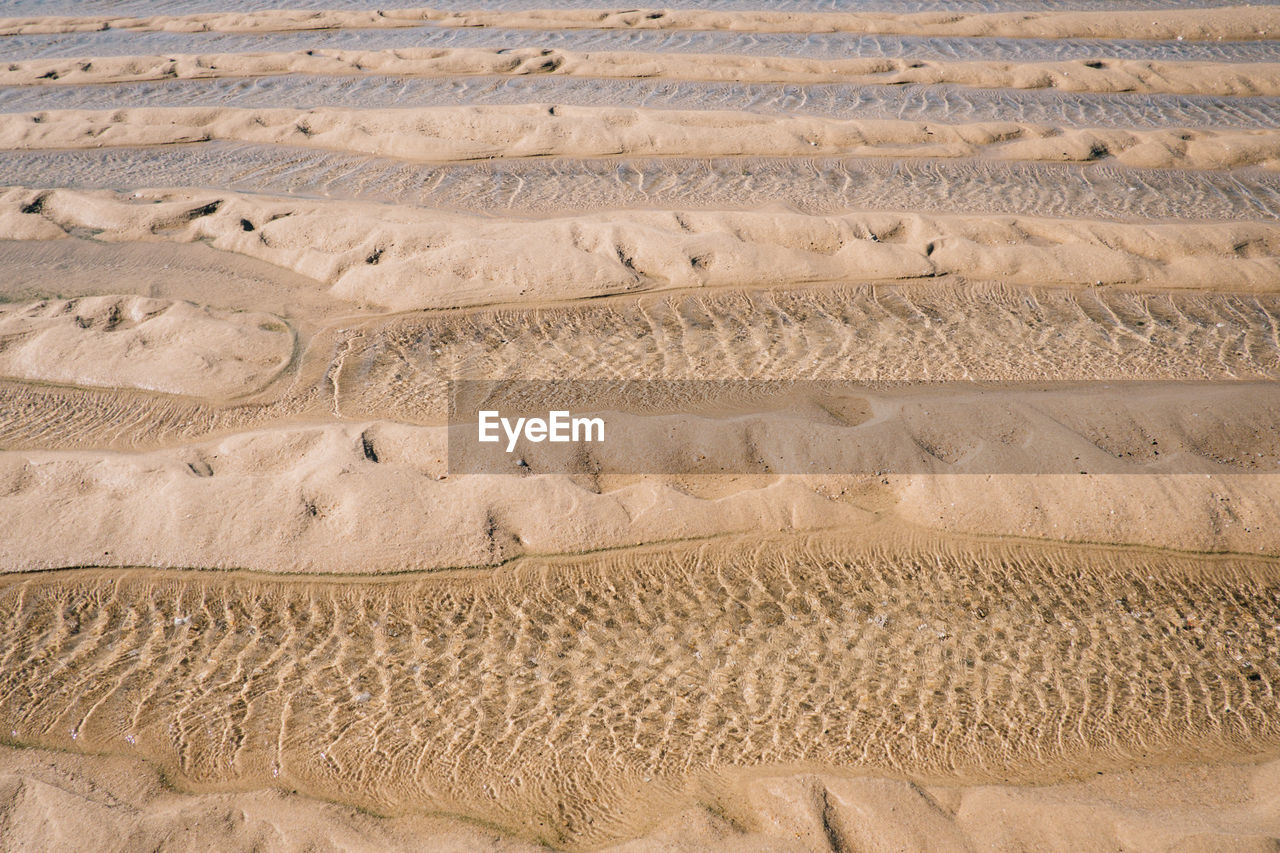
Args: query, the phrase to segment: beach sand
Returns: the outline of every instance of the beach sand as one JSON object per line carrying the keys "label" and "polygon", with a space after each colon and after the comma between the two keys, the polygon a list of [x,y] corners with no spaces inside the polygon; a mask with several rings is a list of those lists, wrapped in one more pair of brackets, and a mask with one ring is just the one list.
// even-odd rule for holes
{"label": "beach sand", "polygon": [[[1138,2],[1115,11],[1090,4],[887,2],[849,10],[813,1],[623,11],[546,2],[374,10],[352,2],[291,9],[205,0],[67,11],[18,0],[0,22],[0,846],[7,850],[1274,850],[1280,838],[1280,238],[1280,7]],[[565,406],[608,413],[612,445],[528,445],[506,470],[471,473],[460,462],[451,381],[546,380]],[[524,385],[493,391],[514,406]]]}

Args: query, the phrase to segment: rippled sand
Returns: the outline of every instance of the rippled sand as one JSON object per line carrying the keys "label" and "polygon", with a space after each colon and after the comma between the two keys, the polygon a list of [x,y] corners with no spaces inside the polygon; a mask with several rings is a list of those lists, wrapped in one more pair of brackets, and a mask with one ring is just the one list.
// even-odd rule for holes
{"label": "rippled sand", "polygon": [[[0,847],[7,849],[494,849],[759,850],[1272,849],[1280,835],[1280,565],[1280,109],[1280,7],[1156,1],[1106,2],[735,0],[626,11],[569,0],[383,4],[209,0],[110,3],[12,1],[0,21],[0,768]],[[562,405],[604,411],[636,447],[530,447],[518,462],[464,473],[448,392],[455,379],[502,380],[485,399],[524,404],[545,379]]]}
{"label": "rippled sand", "polygon": [[890,540],[853,549],[822,539],[674,548],[597,558],[520,562],[490,575],[364,584],[86,570],[11,583],[4,592],[4,715],[22,742],[149,756],[200,789],[277,784],[383,812],[448,811],[489,818],[544,842],[596,844],[698,800],[689,787],[704,773],[732,774],[756,766],[834,766],[909,773],[922,780],[1033,780],[1138,760],[1225,758],[1274,748],[1278,601],[1272,563],[1068,548],[968,546],[925,539],[904,548]]}

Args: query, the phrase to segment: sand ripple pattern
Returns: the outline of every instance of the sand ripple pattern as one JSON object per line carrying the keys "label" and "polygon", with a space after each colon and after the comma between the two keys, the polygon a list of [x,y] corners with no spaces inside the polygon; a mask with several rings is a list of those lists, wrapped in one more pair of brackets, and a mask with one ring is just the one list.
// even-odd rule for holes
{"label": "sand ripple pattern", "polygon": [[474,212],[526,215],[627,208],[745,209],[780,203],[801,212],[819,214],[872,209],[930,212],[1027,215],[1047,217],[1113,219],[1280,220],[1280,175],[1252,170],[1201,172],[1031,163],[919,160],[884,161],[853,158],[793,159],[745,158],[559,159],[434,165],[282,146],[211,142],[192,146],[0,152],[0,172],[20,176],[25,186],[123,190],[141,186],[184,186],[314,198],[335,197]]}
{"label": "sand ripple pattern", "polygon": [[850,380],[896,382],[968,380],[1061,381],[1120,379],[1269,379],[1280,376],[1280,303],[1270,297],[1148,296],[1107,291],[1077,295],[1061,292],[951,296],[890,288],[831,292],[818,291],[712,298],[680,297],[616,309],[474,314],[460,319],[405,319],[348,334],[341,364],[330,370],[336,408],[346,415],[427,423],[438,419],[449,378],[741,380]]}
{"label": "sand ripple pattern", "polygon": [[13,742],[150,757],[181,782],[203,788],[278,785],[387,812],[427,808],[490,817],[544,841],[586,845],[628,833],[638,804],[664,811],[717,793],[707,771],[774,765],[827,765],[908,773],[917,779],[1048,779],[1068,764],[1088,770],[1114,761],[1235,755],[1276,744],[1280,646],[1280,586],[1269,562],[1064,547],[1050,550],[943,542],[874,546],[822,540],[692,546],[549,562],[526,560],[489,576],[325,583],[166,572],[89,570],[7,581],[0,595],[0,724]]}
{"label": "sand ripple pattern", "polygon": [[219,408],[178,397],[0,383],[0,448],[133,448],[176,445],[214,434],[256,428],[298,416],[383,419],[422,424],[441,423],[446,410],[447,382],[453,378],[551,379],[852,380],[901,383],[922,381],[1265,380],[1280,377],[1280,300],[1272,296],[1211,296],[1122,292],[1010,291],[989,287],[964,292],[942,284],[933,289],[891,287],[654,298],[637,303],[532,312],[480,311],[376,320],[338,330],[315,348],[329,355],[306,370],[320,380],[283,393],[273,402]]}
{"label": "sand ripple pattern", "polygon": [[783,34],[712,31],[591,30],[532,31],[519,29],[424,26],[381,30],[340,29],[321,31],[243,34],[210,32],[189,33],[105,31],[66,34],[5,36],[0,42],[5,60],[68,57],[117,56],[139,54],[285,52],[304,50],[389,50],[409,48],[535,48],[590,52],[618,51],[799,57],[825,59],[898,57],[912,60],[1033,62],[1103,58],[1165,61],[1274,62],[1280,59],[1280,41],[1218,42],[1105,39],[948,38],[840,33]]}
{"label": "sand ripple pattern", "polygon": [[657,54],[727,54],[751,56],[802,56],[809,59],[884,58],[942,61],[1054,61],[1097,58],[1236,63],[1265,63],[1280,60],[1280,41],[1237,42],[1089,40],[1085,38],[956,38],[818,33],[669,32],[618,29],[571,29],[567,31],[532,31],[528,29],[428,27],[388,29],[334,29],[327,31],[256,33],[252,35],[220,32],[185,33],[104,31],[52,35],[6,36],[0,42],[6,59],[46,59],[64,56],[120,56],[136,54],[281,53],[297,50],[393,50],[415,47],[486,47],[497,49],[520,47],[581,51],[632,51]]}
{"label": "sand ripple pattern", "polygon": [[360,108],[379,103],[408,107],[550,103],[577,106],[623,106],[648,109],[741,111],[772,115],[807,115],[840,119],[894,119],[970,123],[1003,121],[1083,128],[1154,128],[1187,127],[1257,129],[1280,128],[1280,98],[1150,94],[1106,94],[914,85],[890,86],[751,84],[664,80],[545,77],[469,77],[434,79],[384,76],[292,75],[248,78],[183,79],[100,85],[20,86],[0,87],[0,112],[29,112],[58,109],[108,109],[142,107],[208,107],[271,108],[286,104],[299,108],[339,107]]}

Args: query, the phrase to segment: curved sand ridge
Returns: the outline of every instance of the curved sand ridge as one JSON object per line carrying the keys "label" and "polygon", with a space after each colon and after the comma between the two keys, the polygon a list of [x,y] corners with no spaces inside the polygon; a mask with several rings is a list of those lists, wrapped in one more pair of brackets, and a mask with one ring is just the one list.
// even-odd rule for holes
{"label": "curved sand ridge", "polygon": [[538,220],[497,220],[384,205],[268,199],[248,195],[165,192],[122,194],[12,189],[0,191],[0,239],[55,239],[87,232],[110,242],[145,240],[198,241],[292,270],[328,286],[330,296],[346,302],[404,310],[621,295],[654,290],[867,281],[960,275],[975,280],[1003,280],[1012,284],[1117,284],[1221,290],[1271,291],[1280,279],[1280,229],[1268,223],[1142,225],[1012,217],[935,217],[885,212],[828,217],[756,212],[624,212]]}
{"label": "curved sand ridge", "polygon": [[[605,849],[617,853],[656,849],[753,853],[827,849],[833,839],[850,849],[872,848],[887,841],[909,849],[924,837],[960,850],[991,844],[992,827],[998,827],[998,845],[1069,851],[1118,847],[1136,837],[1204,844],[1215,843],[1237,849],[1265,849],[1275,826],[1269,803],[1280,765],[1270,762],[1104,772],[1083,781],[1030,788],[1011,786],[917,786],[901,780],[809,774],[746,779],[738,786],[733,824],[711,805],[697,806],[659,823],[649,835]],[[50,837],[74,835],[96,849],[150,849],[194,837],[202,826],[217,825],[223,849],[254,849],[275,841],[293,850],[337,844],[350,853],[415,853],[423,849],[545,851],[545,847],[500,836],[489,828],[420,815],[381,819],[354,809],[273,791],[192,794],[175,792],[161,774],[138,759],[44,752],[33,762],[31,751],[0,747],[0,783],[19,790],[9,812],[10,839],[20,848],[37,848]],[[1166,802],[1192,803],[1171,819]]]}
{"label": "curved sand ridge", "polygon": [[734,769],[827,766],[898,773],[919,781],[1044,781],[1121,764],[1243,756],[1275,746],[1272,686],[1280,679],[1274,568],[1270,561],[1106,549],[979,544],[926,538],[865,540],[828,537],[669,547],[555,561],[525,560],[495,574],[354,584],[145,571],[85,571],[5,581],[0,706],[16,743],[149,758],[182,784],[206,790],[279,786],[388,813],[430,810],[478,816],[555,845],[589,847],[645,830],[658,818],[708,801],[734,815]]}
{"label": "curved sand ridge", "polygon": [[65,300],[43,300],[30,304],[0,304],[0,376],[42,382],[138,389],[214,398],[242,396],[269,384],[290,364],[295,340],[288,326],[272,315],[260,313],[235,314],[210,310],[187,303],[133,296],[103,297]]}
{"label": "curved sand ridge", "polygon": [[[15,533],[0,548],[0,558],[9,571],[40,571],[68,566],[247,568],[267,573],[361,574],[497,565],[520,555],[567,553],[764,530],[858,529],[874,519],[959,532],[1174,546],[1191,550],[1275,553],[1269,533],[1280,520],[1280,456],[1273,429],[1280,402],[1271,386],[1118,385],[1036,391],[847,391],[845,396],[798,396],[788,409],[674,415],[606,416],[613,444],[577,452],[530,446],[505,461],[506,474],[469,475],[448,469],[445,428],[376,422],[274,427],[143,453],[0,451],[0,506]],[[823,460],[861,450],[864,466],[827,473]],[[830,413],[840,404],[869,410],[863,423],[844,423]],[[639,426],[650,436],[645,442],[619,443]],[[72,409],[85,401],[65,393],[60,402]],[[545,524],[547,511],[556,512],[559,524]],[[657,429],[673,437],[655,443]]]}
{"label": "curved sand ridge", "polygon": [[0,63],[0,85],[84,84],[179,78],[241,77],[292,73],[413,75],[426,76],[554,74],[601,78],[632,77],[741,82],[887,84],[950,84],[990,88],[1051,88],[1076,92],[1129,92],[1243,96],[1280,95],[1280,64],[1098,59],[1051,62],[946,62],[890,58],[820,60],[785,57],[573,51],[529,48],[510,49],[444,48],[375,51],[323,50],[257,54],[239,53],[116,56],[69,59],[31,59]]}
{"label": "curved sand ridge", "polygon": [[376,11],[287,9],[138,17],[86,16],[0,18],[0,35],[68,33],[112,29],[117,30],[187,32],[267,32],[349,28],[379,28],[412,26],[427,22],[440,26],[556,29],[593,28],[724,30],[755,32],[838,32],[976,37],[1175,39],[1212,40],[1256,40],[1280,33],[1280,10],[1269,6],[1243,6],[1226,8],[994,13],[829,13],[640,9],[622,11],[581,9],[444,11],[430,8],[389,9]]}
{"label": "curved sand ridge", "polygon": [[430,162],[527,157],[678,156],[831,156],[961,158],[1086,162],[1112,157],[1127,167],[1209,169],[1257,166],[1271,170],[1280,168],[1280,132],[1263,130],[1172,130],[1067,129],[1010,122],[959,125],[891,120],[840,120],[811,117],[772,117],[740,112],[648,110],[530,104],[525,106],[447,107],[385,111],[329,109],[289,110],[218,108],[150,108],[103,111],[64,110],[0,116],[0,147],[14,150],[184,144],[219,140],[296,145]]}

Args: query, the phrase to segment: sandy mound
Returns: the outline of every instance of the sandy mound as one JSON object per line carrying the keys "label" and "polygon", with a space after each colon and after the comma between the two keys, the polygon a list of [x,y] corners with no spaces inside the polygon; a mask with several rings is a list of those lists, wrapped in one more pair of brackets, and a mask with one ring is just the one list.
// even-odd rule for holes
{"label": "sandy mound", "polygon": [[744,112],[649,110],[541,105],[444,107],[375,111],[335,109],[298,110],[149,108],[106,112],[66,110],[49,113],[0,115],[0,147],[18,150],[176,144],[221,140],[306,146],[423,161],[451,161],[501,158],[633,156],[637,157],[822,156],[966,158],[1084,162],[1110,157],[1127,166],[1193,169],[1248,167],[1280,168],[1280,135],[1270,131],[1064,129],[1011,122],[959,125],[887,120],[840,120],[811,117],[776,117]]}
{"label": "sandy mound", "polygon": [[321,50],[287,53],[93,57],[89,59],[33,59],[0,64],[0,85],[33,85],[82,84],[182,78],[238,77],[297,73],[437,76],[558,74],[578,77],[617,78],[637,77],[742,82],[882,84],[952,84],[991,88],[1056,88],[1065,91],[1111,93],[1169,93],[1232,96],[1280,94],[1280,64],[1097,59],[1051,62],[948,62],[861,58],[838,60],[750,56],[606,52],[578,53],[560,50],[527,48],[500,50],[464,49],[408,49],[383,51]]}
{"label": "sandy mound", "polygon": [[825,217],[773,212],[623,212],[544,220],[496,219],[370,204],[265,199],[246,195],[163,192],[131,195],[11,189],[0,196],[0,238],[22,235],[44,237],[90,232],[101,240],[202,240],[217,248],[275,264],[326,285],[335,299],[402,310],[592,297],[671,289],[795,284],[818,281],[854,282],[954,275],[1019,284],[1122,284],[1168,288],[1267,291],[1280,281],[1280,230],[1267,223],[1143,225],[1005,217],[991,218],[864,213]]}
{"label": "sandy mound", "polygon": [[[740,782],[732,823],[709,806],[695,808],[658,822],[641,838],[603,849],[621,853],[659,850],[666,853],[859,850],[922,849],[942,842],[955,849],[989,850],[1035,848],[1070,853],[1085,848],[1124,847],[1139,853],[1184,849],[1266,851],[1278,829],[1272,807],[1280,771],[1275,764],[1181,765],[1127,772],[1103,772],[1083,782],[1034,787],[995,786],[919,786],[893,779],[812,774],[749,777]],[[458,821],[413,817],[379,818],[356,810],[273,791],[192,794],[173,791],[160,774],[136,758],[109,758],[0,747],[0,805],[17,847],[76,853],[88,844],[101,851],[128,851],[162,845],[174,851],[203,851],[215,826],[221,850],[247,853],[278,845],[288,849],[338,844],[352,853],[430,849],[452,853],[546,849]]]}
{"label": "sandy mound", "polygon": [[187,303],[132,296],[104,296],[65,300],[45,300],[24,304],[0,304],[0,375],[27,380],[88,386],[131,388],[211,398],[233,397],[252,392],[273,380],[292,360],[294,338],[288,326],[274,316],[259,313],[233,314],[214,311]]}
{"label": "sandy mound", "polygon": [[[1127,772],[1104,772],[1082,782],[1034,787],[994,786],[919,786],[893,779],[815,774],[748,777],[740,783],[732,823],[709,807],[694,808],[659,822],[644,837],[604,849],[621,853],[660,850],[666,853],[859,850],[922,849],[941,842],[955,849],[991,850],[1027,848],[1073,853],[1081,849],[1120,847],[1142,853],[1182,849],[1270,850],[1270,838],[1280,831],[1272,807],[1280,769],[1274,764],[1181,765]],[[221,849],[235,853],[279,845],[285,849],[338,845],[352,853],[430,849],[452,853],[546,849],[458,821],[412,817],[379,818],[356,810],[273,791],[192,794],[173,791],[160,774],[136,758],[109,758],[0,747],[0,805],[17,847],[76,853],[89,843],[95,850],[123,852],[162,845],[173,851],[203,851],[215,826]]]}
{"label": "sandy mound", "polygon": [[1255,40],[1280,31],[1280,11],[1268,6],[1244,6],[1235,8],[995,13],[829,13],[644,9],[621,11],[580,9],[443,11],[429,8],[376,11],[310,11],[281,9],[246,13],[232,12],[140,17],[74,16],[0,19],[0,35],[119,30],[183,32],[269,32],[343,28],[379,28],[413,26],[427,21],[440,26],[564,29],[593,28],[717,30],[808,33],[819,32],[883,33],[958,37]]}
{"label": "sandy mound", "polygon": [[[136,565],[252,569],[265,572],[365,573],[497,564],[518,555],[573,552],[762,530],[817,529],[863,524],[873,515],[957,532],[1162,545],[1200,551],[1273,552],[1280,479],[1275,446],[1253,428],[1276,410],[1265,393],[1248,387],[1145,392],[1121,387],[1116,390],[1085,389],[1009,404],[991,396],[965,408],[943,393],[922,400],[870,394],[875,419],[849,427],[815,406],[810,421],[780,414],[644,418],[645,441],[625,442],[637,429],[635,419],[609,415],[614,444],[582,453],[528,445],[506,460],[506,474],[464,475],[449,471],[444,429],[384,423],[274,428],[166,450],[133,453],[18,451],[0,452],[0,507],[16,534],[0,546],[0,559],[12,571],[84,565]],[[809,469],[808,459],[864,462],[861,475],[775,476],[773,472]],[[670,472],[659,476],[620,476],[613,472]],[[836,456],[822,451],[833,444],[848,448]],[[655,441],[653,431],[679,437]]]}

